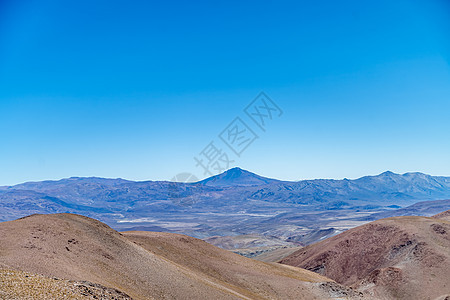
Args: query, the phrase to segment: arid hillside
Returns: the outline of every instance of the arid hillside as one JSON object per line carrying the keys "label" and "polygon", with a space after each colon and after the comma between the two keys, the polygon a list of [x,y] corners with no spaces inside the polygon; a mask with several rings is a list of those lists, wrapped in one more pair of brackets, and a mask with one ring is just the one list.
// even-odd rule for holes
{"label": "arid hillside", "polygon": [[450,210],[446,210],[448,211],[445,211],[441,213],[434,215],[433,218],[434,218],[450,221]]}
{"label": "arid hillside", "polygon": [[[51,291],[55,283],[46,285],[53,278],[75,281],[85,281],[121,292],[134,299],[322,299],[345,296],[360,296],[318,274],[297,268],[255,261],[215,247],[200,240],[179,235],[167,234],[134,232],[122,234],[100,222],[86,217],[70,214],[57,214],[53,215],[35,215],[13,221],[0,223],[0,268],[2,272],[21,271],[39,276],[39,281]],[[9,286],[6,280],[0,282],[0,295],[19,295],[18,298],[26,298],[24,293],[34,288],[33,281],[25,288],[18,276],[9,277]]]}
{"label": "arid hillside", "polygon": [[444,219],[421,217],[396,217],[380,220],[360,226],[323,241],[304,248],[283,259],[281,263],[311,270],[333,279],[339,283],[356,288],[378,299],[436,299],[450,294],[450,222]]}
{"label": "arid hillside", "polygon": [[[315,273],[297,268],[293,269],[284,265],[273,263],[266,263],[243,257],[226,250],[215,247],[201,240],[179,234],[147,232],[123,232],[126,237],[146,249],[173,262],[199,274],[205,274],[212,282],[225,282],[233,289],[252,298],[259,294],[263,295],[268,298],[290,298],[294,299],[305,291],[305,287],[299,286],[297,282],[314,282],[327,281],[329,280]],[[253,294],[246,294],[248,290]]]}

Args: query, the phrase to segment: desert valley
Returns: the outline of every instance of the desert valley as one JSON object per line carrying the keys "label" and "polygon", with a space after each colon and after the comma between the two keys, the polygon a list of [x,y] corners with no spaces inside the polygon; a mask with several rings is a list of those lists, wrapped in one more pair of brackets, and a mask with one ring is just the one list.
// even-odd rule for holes
{"label": "desert valley", "polygon": [[[250,172],[236,168],[198,183],[141,182],[93,178],[75,178],[59,181],[38,182],[0,188],[1,205],[0,242],[0,297],[7,299],[56,299],[60,298],[87,299],[432,299],[445,299],[450,296],[450,223],[449,200],[435,200],[449,195],[448,179],[420,174],[399,174],[388,173],[356,180],[333,181],[283,182],[261,177]],[[105,223],[86,216],[95,217]]]}

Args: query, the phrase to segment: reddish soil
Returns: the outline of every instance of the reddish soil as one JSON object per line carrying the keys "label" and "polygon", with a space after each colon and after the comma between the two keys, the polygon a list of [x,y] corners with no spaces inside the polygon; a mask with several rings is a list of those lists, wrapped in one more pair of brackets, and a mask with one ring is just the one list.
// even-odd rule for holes
{"label": "reddish soil", "polygon": [[434,215],[433,218],[442,219],[450,221],[450,210],[446,210],[448,211],[445,211],[441,213]]}
{"label": "reddish soil", "polygon": [[443,219],[420,217],[397,217],[376,221],[350,230],[328,239],[304,248],[283,259],[281,263],[311,270],[335,280],[339,283],[356,288],[380,299],[434,299],[450,293],[450,222]]}

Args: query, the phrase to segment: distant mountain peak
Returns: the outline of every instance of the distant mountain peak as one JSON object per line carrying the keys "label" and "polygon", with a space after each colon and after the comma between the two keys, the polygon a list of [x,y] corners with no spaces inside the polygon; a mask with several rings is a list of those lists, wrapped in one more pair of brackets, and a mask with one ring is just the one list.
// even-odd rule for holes
{"label": "distant mountain peak", "polygon": [[200,183],[210,186],[254,186],[263,185],[275,182],[278,182],[278,180],[263,177],[238,167],[234,167],[220,174],[213,176],[202,181]]}
{"label": "distant mountain peak", "polygon": [[418,172],[410,172],[403,174],[403,176],[412,177],[412,176],[424,178],[432,177],[433,176],[424,173]]}
{"label": "distant mountain peak", "polygon": [[234,167],[222,173],[222,174],[226,174],[232,176],[241,176],[245,175],[249,176],[258,176],[256,174],[238,167]]}
{"label": "distant mountain peak", "polygon": [[389,171],[386,171],[380,174],[379,176],[395,176],[400,174],[398,174],[393,172],[388,170]]}
{"label": "distant mountain peak", "polygon": [[251,173],[250,172],[243,169],[239,167],[235,167],[231,168],[224,172],[237,171],[243,171],[247,172]]}
{"label": "distant mountain peak", "polygon": [[386,171],[375,177],[394,177],[392,176],[401,177],[418,177],[422,178],[431,177],[433,176],[429,175],[419,172],[410,172],[402,174],[397,173],[390,171]]}

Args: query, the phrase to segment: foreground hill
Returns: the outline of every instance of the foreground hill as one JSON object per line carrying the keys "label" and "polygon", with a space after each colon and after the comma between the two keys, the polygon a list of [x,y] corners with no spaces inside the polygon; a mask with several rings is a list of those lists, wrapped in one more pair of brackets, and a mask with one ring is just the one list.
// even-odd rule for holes
{"label": "foreground hill", "polygon": [[448,211],[445,211],[441,213],[434,215],[433,218],[434,218],[450,221],[450,210],[446,210]]}
{"label": "foreground hill", "polygon": [[201,240],[179,234],[148,232],[123,232],[124,236],[147,250],[199,274],[205,274],[213,282],[226,282],[230,288],[238,291],[252,299],[262,295],[266,298],[282,298],[299,299],[306,296],[304,293],[305,287],[298,284],[302,282],[314,282],[327,281],[329,280],[315,273],[297,268],[292,268],[278,264],[270,264],[252,260],[213,246]]}
{"label": "foreground hill", "polygon": [[379,220],[347,231],[331,238],[304,248],[283,259],[281,263],[308,269],[333,279],[342,284],[355,287],[372,295],[379,299],[436,299],[445,295],[450,295],[450,222],[442,219],[423,217],[408,217],[404,216]]}
{"label": "foreground hill", "polygon": [[[43,276],[42,282],[54,277],[66,280],[87,281],[117,290],[135,299],[313,299],[324,299],[336,295],[348,295],[352,293],[322,276],[309,271],[291,267],[254,261],[215,247],[197,239],[171,234],[133,232],[122,234],[100,222],[86,217],[70,214],[56,214],[54,215],[35,215],[13,221],[0,223],[0,269],[27,272]],[[8,293],[6,281],[1,280],[0,285],[0,295]],[[28,287],[34,289],[34,283]],[[50,290],[54,285],[48,285]]]}

